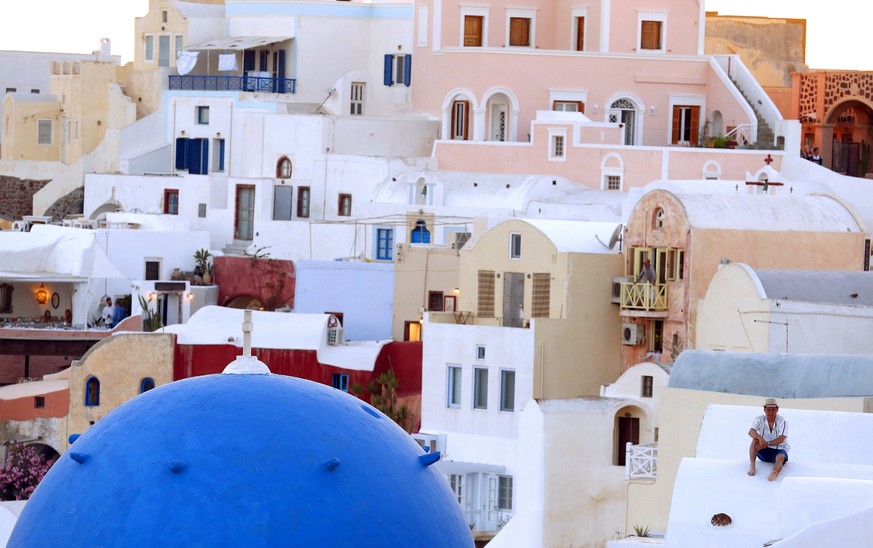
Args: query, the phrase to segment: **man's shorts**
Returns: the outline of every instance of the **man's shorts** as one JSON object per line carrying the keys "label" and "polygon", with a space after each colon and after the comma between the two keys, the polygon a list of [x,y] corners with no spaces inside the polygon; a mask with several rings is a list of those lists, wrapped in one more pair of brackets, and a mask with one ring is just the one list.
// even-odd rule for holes
{"label": "man's shorts", "polygon": [[781,449],[777,449],[770,447],[768,447],[758,451],[757,456],[761,460],[770,463],[774,463],[777,455],[782,454],[785,458],[784,462],[788,463],[788,455],[786,451]]}

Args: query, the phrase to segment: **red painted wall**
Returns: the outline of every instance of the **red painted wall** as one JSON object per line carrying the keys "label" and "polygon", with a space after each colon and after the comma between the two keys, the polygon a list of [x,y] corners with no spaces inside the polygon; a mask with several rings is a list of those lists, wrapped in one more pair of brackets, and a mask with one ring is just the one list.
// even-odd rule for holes
{"label": "red painted wall", "polygon": [[[416,416],[420,413],[422,342],[394,342],[386,344],[377,358],[373,372],[349,370],[319,363],[314,350],[299,350],[253,349],[252,353],[269,367],[272,373],[305,378],[331,387],[333,374],[338,373],[348,374],[350,388],[356,382],[365,387],[387,369],[393,369],[398,381],[398,395],[406,400],[410,406],[415,408]],[[177,345],[175,349],[174,368],[174,379],[178,380],[194,376],[221,373],[228,364],[241,354],[241,349],[231,345]],[[367,394],[363,399],[369,402],[370,398]]]}
{"label": "red painted wall", "polygon": [[292,261],[273,259],[256,259],[252,257],[239,257],[221,256],[214,258],[214,282],[219,288],[218,305],[225,306],[234,299],[241,296],[249,296],[257,298],[263,305],[265,310],[273,310],[286,306],[293,309],[296,280],[296,272]]}
{"label": "red painted wall", "polygon": [[35,401],[34,396],[30,396],[11,400],[0,400],[0,420],[28,420],[38,418],[62,418],[67,416],[69,408],[69,390],[61,390],[41,395],[45,400],[45,407],[41,408],[35,408]]}

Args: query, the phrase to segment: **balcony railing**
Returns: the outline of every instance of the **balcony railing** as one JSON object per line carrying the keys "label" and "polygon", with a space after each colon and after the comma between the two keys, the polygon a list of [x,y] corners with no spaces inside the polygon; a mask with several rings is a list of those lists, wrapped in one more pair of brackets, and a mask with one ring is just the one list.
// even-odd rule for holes
{"label": "balcony railing", "polygon": [[627,443],[626,448],[626,479],[655,479],[657,470],[657,444],[635,445],[631,443]]}
{"label": "balcony railing", "polygon": [[650,311],[666,311],[668,307],[667,292],[667,284],[661,284],[640,283],[628,282],[623,282],[621,285],[621,292],[620,305],[622,309],[628,309]]}
{"label": "balcony railing", "polygon": [[296,87],[296,79],[253,76],[196,75],[169,75],[169,90],[207,91],[234,91],[271,93],[294,94]]}

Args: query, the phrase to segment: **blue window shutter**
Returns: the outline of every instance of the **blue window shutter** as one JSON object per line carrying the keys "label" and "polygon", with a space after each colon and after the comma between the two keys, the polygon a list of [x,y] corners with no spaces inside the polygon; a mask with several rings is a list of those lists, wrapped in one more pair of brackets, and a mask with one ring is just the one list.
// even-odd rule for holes
{"label": "blue window shutter", "polygon": [[404,74],[404,84],[409,87],[411,83],[411,65],[412,59],[410,54],[405,55]]}
{"label": "blue window shutter", "polygon": [[219,148],[218,152],[219,156],[219,171],[224,171],[225,155],[225,140],[221,138],[218,142]]}
{"label": "blue window shutter", "polygon": [[205,174],[209,173],[209,166],[208,162],[209,154],[209,139],[200,139],[201,148],[202,154],[201,152],[200,173]]}
{"label": "blue window shutter", "polygon": [[187,155],[187,151],[188,143],[189,139],[185,138],[176,138],[176,150],[175,169],[188,169]]}
{"label": "blue window shutter", "polygon": [[384,85],[389,86],[393,85],[393,54],[385,54],[384,59]]}
{"label": "blue window shutter", "polygon": [[187,155],[189,174],[201,174],[201,139],[189,139],[187,145]]}

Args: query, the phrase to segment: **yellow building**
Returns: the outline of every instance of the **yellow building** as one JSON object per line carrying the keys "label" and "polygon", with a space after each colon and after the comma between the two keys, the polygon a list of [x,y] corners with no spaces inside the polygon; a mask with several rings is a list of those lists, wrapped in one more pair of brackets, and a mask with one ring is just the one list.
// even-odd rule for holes
{"label": "yellow building", "polygon": [[67,425],[68,434],[80,434],[117,407],[141,393],[154,387],[173,382],[173,360],[176,335],[151,333],[117,334],[105,339],[93,347],[79,360],[73,362],[69,375],[70,407]]}

